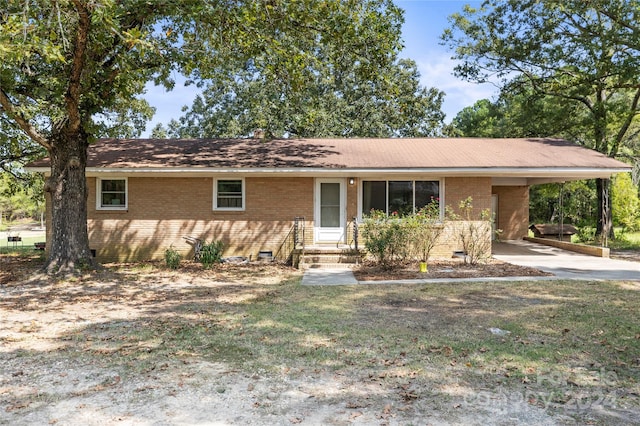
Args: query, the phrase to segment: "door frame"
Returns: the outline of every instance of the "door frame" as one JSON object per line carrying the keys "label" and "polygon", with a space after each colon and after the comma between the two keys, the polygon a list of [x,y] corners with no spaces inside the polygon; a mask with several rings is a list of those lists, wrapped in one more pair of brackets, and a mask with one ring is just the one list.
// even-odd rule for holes
{"label": "door frame", "polygon": [[[345,243],[346,233],[346,182],[344,178],[316,178],[314,188],[314,243],[321,244],[341,244]],[[338,183],[340,190],[340,227],[324,228],[320,227],[321,212],[320,197],[321,183]]]}
{"label": "door frame", "polygon": [[499,213],[499,198],[498,194],[492,194],[491,199],[491,225],[492,229],[491,240],[494,241],[497,239],[497,233]]}

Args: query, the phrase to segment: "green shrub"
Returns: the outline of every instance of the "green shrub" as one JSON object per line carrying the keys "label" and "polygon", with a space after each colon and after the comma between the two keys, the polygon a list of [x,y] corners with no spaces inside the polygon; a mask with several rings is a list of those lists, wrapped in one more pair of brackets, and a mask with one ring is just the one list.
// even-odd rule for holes
{"label": "green shrub", "polygon": [[440,210],[438,200],[434,201],[414,214],[401,216],[395,213],[388,216],[383,211],[372,211],[369,216],[365,217],[362,227],[362,236],[365,242],[365,246],[370,255],[383,267],[390,267],[393,263],[416,259],[427,262],[430,254],[442,232],[444,228],[440,220]]}
{"label": "green shrub", "polygon": [[372,211],[369,216],[365,217],[362,227],[362,236],[365,242],[365,246],[368,252],[374,257],[375,261],[379,263],[384,267],[388,266],[392,258],[391,253],[395,250],[391,247],[397,239],[396,230],[389,218],[383,211]]}
{"label": "green shrub", "polygon": [[588,226],[581,226],[583,227],[578,227],[575,235],[578,240],[578,242],[586,244],[593,243],[595,240],[596,232],[596,228]]}
{"label": "green shrub", "polygon": [[434,199],[428,205],[419,210],[414,214],[406,218],[406,225],[409,229],[408,236],[408,242],[414,256],[418,256],[419,260],[423,262],[428,262],[432,251],[444,230],[444,226],[440,220],[440,208],[438,200]]}
{"label": "green shrub", "polygon": [[203,243],[201,250],[199,259],[202,264],[205,268],[211,268],[214,264],[222,262],[221,261],[224,245],[222,241],[214,241],[212,242],[207,242]]}
{"label": "green shrub", "polygon": [[172,247],[174,246],[170,246],[170,247],[166,249],[164,254],[165,262],[167,267],[174,270],[179,268],[181,260],[181,256],[179,252]]}

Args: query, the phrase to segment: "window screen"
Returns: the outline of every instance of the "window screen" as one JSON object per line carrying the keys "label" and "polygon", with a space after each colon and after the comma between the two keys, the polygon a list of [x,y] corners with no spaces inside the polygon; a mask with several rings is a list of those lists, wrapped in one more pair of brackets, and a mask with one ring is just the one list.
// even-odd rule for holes
{"label": "window screen", "polygon": [[243,209],[243,185],[242,180],[217,180],[216,203],[216,208],[225,209]]}

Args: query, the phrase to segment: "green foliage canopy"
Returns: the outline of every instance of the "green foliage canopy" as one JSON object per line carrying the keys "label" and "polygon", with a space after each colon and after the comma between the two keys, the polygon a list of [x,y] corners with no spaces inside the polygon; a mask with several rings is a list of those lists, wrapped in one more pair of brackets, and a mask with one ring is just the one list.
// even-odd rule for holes
{"label": "green foliage canopy", "polygon": [[[180,119],[168,123],[168,129],[161,127],[154,129],[154,135],[176,137],[244,137],[252,134],[256,129],[262,129],[268,137],[353,137],[434,136],[440,133],[444,116],[441,110],[444,93],[434,88],[428,89],[420,86],[418,69],[413,61],[396,57],[401,47],[400,32],[402,20],[402,11],[388,2],[350,2],[348,10],[340,13],[334,7],[328,12],[325,25],[334,30],[308,51],[312,54],[293,68],[293,74],[284,72],[278,61],[288,60],[287,46],[296,46],[297,31],[277,40],[277,52],[270,50],[259,52],[248,61],[239,61],[228,63],[202,75],[206,79],[200,82],[203,91]],[[341,36],[335,32],[343,28],[351,29]]]}
{"label": "green foliage canopy", "polygon": [[[171,88],[178,72],[196,82],[220,78],[222,82],[242,69],[253,69],[294,93],[316,78],[316,64],[327,62],[338,69],[357,67],[356,74],[364,78],[389,62],[389,56],[400,43],[399,36],[378,38],[378,34],[393,35],[400,20],[391,21],[379,18],[400,13],[390,0],[327,0],[218,2],[194,0],[102,0],[98,2],[85,0],[0,0],[0,119],[3,131],[7,126],[45,149],[51,160],[51,172],[45,185],[51,196],[52,227],[48,265],[50,271],[65,270],[92,263],[86,224],[86,204],[87,192],[85,172],[87,147],[95,137],[110,135],[128,135],[147,120],[152,109],[140,98],[148,81]],[[317,53],[324,44],[331,44],[330,58],[319,57]],[[28,139],[1,139],[3,146],[10,140],[21,144]]]}
{"label": "green foliage canopy", "polygon": [[[638,17],[640,13],[640,0],[486,0],[478,10],[467,5],[463,11],[450,17],[452,26],[443,33],[443,41],[455,50],[455,57],[462,62],[456,68],[456,75],[471,81],[482,82],[498,78],[506,88],[516,77],[519,84],[539,95],[553,98],[568,108],[577,108],[582,124],[577,141],[611,157],[636,154],[625,148],[634,146],[637,135],[637,119],[640,108],[640,33]],[[606,236],[612,235],[609,182],[598,178],[597,191],[599,208],[597,224],[599,232]]]}
{"label": "green foliage canopy", "polygon": [[487,99],[481,99],[472,106],[466,107],[457,114],[452,121],[450,128],[451,136],[482,137],[508,138],[513,137],[560,137],[572,140],[581,140],[584,126],[584,114],[576,105],[559,102],[557,98],[538,93],[532,88],[527,86],[522,78],[516,78],[501,89],[499,97],[494,101]]}
{"label": "green foliage canopy", "polygon": [[[253,69],[245,70],[223,82],[219,79],[209,84],[180,119],[171,121],[165,134],[174,137],[244,137],[261,128],[270,137],[407,137],[434,136],[440,133],[444,114],[441,110],[444,93],[434,88],[427,89],[419,86],[419,74],[413,61],[400,60],[379,67],[373,75],[361,76],[354,70],[336,75],[335,68],[323,63],[314,75],[314,81],[308,81],[295,92]],[[155,133],[162,136],[164,128],[157,128]]]}
{"label": "green foliage canopy", "polygon": [[444,42],[454,49],[461,64],[456,67],[456,75],[471,81],[483,82],[493,78],[501,78],[505,87],[517,76],[518,85],[541,95],[553,97],[565,104],[576,104],[587,113],[589,127],[584,134],[583,143],[613,157],[617,156],[620,148],[628,139],[628,132],[639,111],[640,89],[640,42],[638,22],[640,2],[636,0],[585,1],[581,0],[486,0],[479,10],[466,6],[464,11],[450,17],[452,25],[443,35]]}

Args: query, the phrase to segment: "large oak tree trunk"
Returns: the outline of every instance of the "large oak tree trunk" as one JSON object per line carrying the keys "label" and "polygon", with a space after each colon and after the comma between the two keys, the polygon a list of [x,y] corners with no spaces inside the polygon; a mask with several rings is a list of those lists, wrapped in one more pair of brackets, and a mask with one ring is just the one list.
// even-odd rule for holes
{"label": "large oak tree trunk", "polygon": [[48,272],[71,272],[83,267],[95,267],[95,263],[89,248],[87,224],[87,184],[85,174],[88,144],[86,135],[81,132],[77,134],[62,134],[52,141],[51,148],[49,153],[51,161],[51,175],[45,184],[45,191],[50,191],[51,211],[51,227],[49,247],[49,255],[46,267]]}

